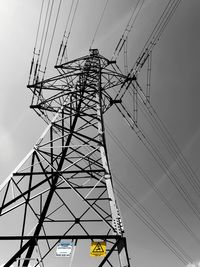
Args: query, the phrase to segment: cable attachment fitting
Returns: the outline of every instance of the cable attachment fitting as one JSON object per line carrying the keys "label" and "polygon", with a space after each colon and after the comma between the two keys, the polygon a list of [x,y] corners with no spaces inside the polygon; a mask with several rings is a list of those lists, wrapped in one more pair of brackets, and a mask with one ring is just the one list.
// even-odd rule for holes
{"label": "cable attachment fitting", "polygon": [[122,100],[120,99],[114,99],[110,98],[110,105],[112,106],[114,104],[122,103]]}

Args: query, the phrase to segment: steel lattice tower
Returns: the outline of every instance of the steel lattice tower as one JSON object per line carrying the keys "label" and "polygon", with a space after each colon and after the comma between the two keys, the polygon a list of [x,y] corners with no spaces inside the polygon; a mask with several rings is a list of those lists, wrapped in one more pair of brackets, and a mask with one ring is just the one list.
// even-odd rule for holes
{"label": "steel lattice tower", "polygon": [[[114,195],[112,178],[107,155],[103,117],[105,112],[117,101],[111,99],[110,90],[124,83],[125,76],[116,71],[116,63],[108,60],[99,54],[98,49],[91,49],[89,55],[79,58],[56,67],[59,74],[55,77],[40,81],[28,86],[33,93],[32,108],[48,122],[48,126],[33,148],[0,187],[1,211],[0,223],[4,223],[11,219],[7,227],[8,231],[0,234],[4,244],[10,247],[6,252],[11,253],[4,266],[28,266],[29,262],[33,266],[47,266],[49,257],[55,254],[56,247],[60,239],[71,239],[76,247],[75,257],[79,257],[80,263],[75,266],[116,266],[124,267],[130,266],[121,218]],[[108,254],[104,257],[96,257],[91,265],[89,255],[86,264],[84,264],[84,255],[78,256],[79,247],[83,242],[87,242],[88,256],[90,241],[106,241]]]}

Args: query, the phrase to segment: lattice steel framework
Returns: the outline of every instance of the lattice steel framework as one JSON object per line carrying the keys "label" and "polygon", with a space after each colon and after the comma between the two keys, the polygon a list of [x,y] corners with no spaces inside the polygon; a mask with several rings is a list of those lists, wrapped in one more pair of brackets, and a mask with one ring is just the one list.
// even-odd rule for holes
{"label": "lattice steel framework", "polygon": [[[119,72],[115,63],[108,60],[99,54],[98,49],[91,49],[89,55],[66,63],[56,67],[59,74],[52,78],[37,82],[28,86],[33,93],[33,97],[31,107],[49,124],[33,148],[0,187],[0,224],[7,224],[7,233],[2,226],[0,239],[4,242],[2,247],[5,251],[6,258],[4,266],[28,266],[29,262],[33,266],[51,266],[50,262],[55,256],[55,249],[60,239],[70,239],[74,243],[75,266],[118,266],[122,267],[130,266],[121,218],[114,195],[113,184],[108,159],[106,146],[103,116],[116,100],[112,100],[111,91],[124,83],[126,77]],[[89,256],[89,241],[106,241],[108,254],[104,257],[96,257],[94,262]],[[79,245],[85,247],[79,250]]]}

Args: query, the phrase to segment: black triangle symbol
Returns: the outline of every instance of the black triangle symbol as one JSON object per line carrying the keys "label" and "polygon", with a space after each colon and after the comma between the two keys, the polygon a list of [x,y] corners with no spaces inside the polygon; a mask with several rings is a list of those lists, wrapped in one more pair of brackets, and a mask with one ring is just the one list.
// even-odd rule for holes
{"label": "black triangle symbol", "polygon": [[100,243],[98,242],[94,248],[92,252],[104,252],[104,251]]}

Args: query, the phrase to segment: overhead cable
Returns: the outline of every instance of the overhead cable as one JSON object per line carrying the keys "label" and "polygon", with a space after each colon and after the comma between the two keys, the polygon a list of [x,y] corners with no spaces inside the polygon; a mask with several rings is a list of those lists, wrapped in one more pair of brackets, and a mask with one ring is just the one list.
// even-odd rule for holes
{"label": "overhead cable", "polygon": [[[180,170],[184,175],[185,179],[191,186],[199,198],[200,196],[200,182],[196,174],[193,170],[189,163],[185,158],[183,154],[174,140],[169,132],[169,131],[160,118],[151,104],[149,100],[149,97],[145,94],[143,90],[137,81],[136,81],[129,87],[128,91],[132,97],[133,97],[135,93],[136,93],[138,97],[137,98],[140,105],[139,106],[140,109],[146,117],[148,121],[163,144],[167,149],[170,155],[176,163]],[[120,97],[123,98],[126,91],[124,91],[123,95]],[[130,112],[128,112],[128,113],[131,118]],[[133,121],[135,122],[135,120],[133,117]]]}
{"label": "overhead cable", "polygon": [[187,259],[188,263],[193,262],[192,258],[188,255],[187,254],[184,250],[174,239],[164,228],[151,214],[136,198],[122,183],[117,179],[117,181],[116,181],[119,187],[129,198],[136,206],[148,219],[150,223],[152,223],[165,238],[165,239],[170,241],[171,245],[176,248],[177,252],[178,251]]}
{"label": "overhead cable", "polygon": [[74,4],[74,0],[72,0],[71,3],[70,10],[68,16],[67,21],[64,32],[63,36],[58,52],[57,60],[56,61],[56,66],[60,57],[61,52],[63,48],[64,43],[64,39],[67,35],[67,31],[69,23],[70,17],[71,17],[72,9]]}
{"label": "overhead cable", "polygon": [[[185,251],[175,242],[174,244],[173,240],[174,241],[173,239],[168,240],[163,233],[165,233],[166,232],[162,232],[163,228],[161,228],[161,233],[158,229],[157,231],[156,225],[158,224],[157,222],[155,226],[152,222],[150,222],[148,215],[151,215],[146,211],[148,210],[144,209],[144,216],[141,211],[137,211],[139,210],[135,208],[132,203],[125,198],[124,193],[125,192],[121,193],[118,189],[117,191],[119,199],[123,202],[125,206],[127,206],[132,213],[138,217],[140,221],[141,221],[152,231],[154,235],[158,237],[161,242],[167,247],[168,247],[171,252],[184,264],[187,265],[187,264],[192,262],[193,261],[190,256],[189,257]],[[141,204],[139,205],[136,204],[140,210],[141,206]],[[131,201],[133,201],[133,198],[131,198]],[[147,217],[149,219],[146,219],[146,215]],[[138,203],[137,200],[136,203]],[[142,209],[143,210],[144,206]]]}
{"label": "overhead cable", "polygon": [[57,12],[55,21],[54,25],[51,39],[47,55],[46,62],[44,67],[44,71],[43,78],[44,80],[44,77],[47,67],[50,55],[53,42],[54,36],[55,36],[55,32],[57,24],[60,11],[62,0],[60,0],[59,3],[58,9]]}
{"label": "overhead cable", "polygon": [[116,105],[118,109],[127,123],[136,134],[141,142],[142,142],[147,149],[164,172],[169,179],[172,184],[177,190],[182,197],[191,209],[199,221],[200,219],[200,210],[191,198],[190,193],[189,195],[188,191],[178,178],[176,174],[172,171],[167,163],[160,153],[157,148],[150,140],[144,131],[141,127],[135,125],[134,122],[131,117],[130,112],[126,110],[125,106],[121,103],[119,104],[121,105]]}
{"label": "overhead cable", "polygon": [[36,49],[37,45],[38,38],[40,29],[41,22],[43,10],[44,4],[44,0],[43,0],[41,6],[39,18],[37,30],[36,38],[35,42],[34,49]]}
{"label": "overhead cable", "polygon": [[40,30],[41,21],[43,10],[44,4],[44,0],[43,0],[41,5],[39,18],[37,30],[35,42],[33,53],[33,55],[30,68],[29,77],[28,84],[30,84],[31,77],[32,75],[32,71],[34,66],[35,60],[35,55],[37,55],[41,52],[37,51],[39,52],[36,51],[37,47],[38,38]]}
{"label": "overhead cable", "polygon": [[197,243],[199,246],[200,244],[200,240],[195,234],[192,230],[191,228],[183,219],[178,213],[176,209],[170,203],[167,199],[159,189],[152,181],[151,179],[140,165],[135,159],[128,151],[121,142],[120,140],[113,132],[108,126],[106,123],[106,128],[108,133],[114,142],[124,155],[129,161],[137,170],[146,182],[153,190],[164,204],[176,218],[179,222],[185,229],[194,239]]}
{"label": "overhead cable", "polygon": [[170,155],[173,159],[175,163],[183,174],[185,179],[190,185],[199,198],[200,198],[200,181],[199,181],[197,176],[179,148],[177,144],[172,137],[167,128],[159,117],[155,110],[149,102],[148,105],[140,100],[139,101],[140,104],[139,107],[141,111],[145,116],[147,120],[152,127],[162,143],[166,148]]}
{"label": "overhead cable", "polygon": [[[67,48],[70,35],[71,35],[72,27],[73,26],[76,14],[78,8],[79,0],[76,0],[76,4],[75,4],[75,0],[72,0],[70,9],[69,14],[68,16],[66,25],[63,36],[59,49],[57,58],[56,63],[56,65],[60,64],[63,62],[63,58],[66,62],[68,60],[67,57]],[[74,8],[74,4],[75,6]]]}
{"label": "overhead cable", "polygon": [[125,44],[127,40],[128,36],[131,31],[136,20],[141,10],[144,3],[144,0],[138,0],[138,1],[131,14],[130,18],[122,35],[114,50],[112,58],[114,60],[116,60]]}
{"label": "overhead cable", "polygon": [[99,29],[105,13],[108,3],[109,0],[106,0],[106,2],[103,10],[98,24],[94,33],[93,38],[90,45],[90,50],[92,48],[95,38]]}
{"label": "overhead cable", "polygon": [[169,1],[164,10],[153,30],[146,42],[138,57],[136,61],[131,68],[127,76],[127,78],[124,82],[119,89],[118,93],[116,95],[115,99],[119,97],[120,94],[124,94],[125,93],[132,82],[132,79],[136,79],[137,76],[147,60],[150,55],[151,54],[154,47],[157,43],[160,37],[164,31],[169,22],[176,10],[182,0],[169,0]]}
{"label": "overhead cable", "polygon": [[[47,13],[46,12],[46,16],[44,26],[44,42],[43,40],[41,40],[41,44],[42,48],[40,49],[42,49],[39,63],[39,67],[38,72],[42,72],[44,73],[44,70],[42,71],[42,63],[45,50],[47,39],[48,34],[49,32],[49,28],[51,20],[53,9],[54,4],[54,0],[52,0],[51,5],[50,11],[49,14]],[[47,27],[46,25],[47,17],[48,14],[48,18]],[[45,27],[45,25],[46,26],[46,30]],[[43,45],[42,42],[42,41],[43,41]],[[48,8],[47,11],[48,12]],[[43,35],[42,38],[43,39]]]}
{"label": "overhead cable", "polygon": [[132,67],[129,73],[129,75],[133,75],[137,76],[139,72],[143,66],[153,49],[155,45],[156,45],[165,29],[171,19],[177,8],[182,0],[169,0],[169,1],[161,16],[158,21],[149,37],[146,42],[138,57],[137,61],[135,63]]}
{"label": "overhead cable", "polygon": [[[148,116],[150,123],[162,142],[166,147],[168,151],[184,175],[185,179],[191,186],[196,193],[200,198],[200,182],[196,174],[193,170],[189,163],[185,158],[183,154],[172,137],[167,128],[161,120],[153,107],[150,102],[150,91],[149,93],[150,88],[148,88],[146,94],[137,81],[138,80],[130,80],[129,85],[126,90],[122,90],[118,92],[116,98],[119,99],[123,99],[125,94],[128,92],[133,98],[136,93],[136,98],[140,102],[140,106],[141,110],[145,109],[145,115]],[[131,118],[131,114],[128,111],[127,115]],[[151,83],[149,82],[150,77],[148,77],[147,83]],[[136,124],[135,118],[133,117],[134,124]],[[151,53],[148,59],[149,60],[151,56]],[[181,2],[179,1],[177,4]]]}

